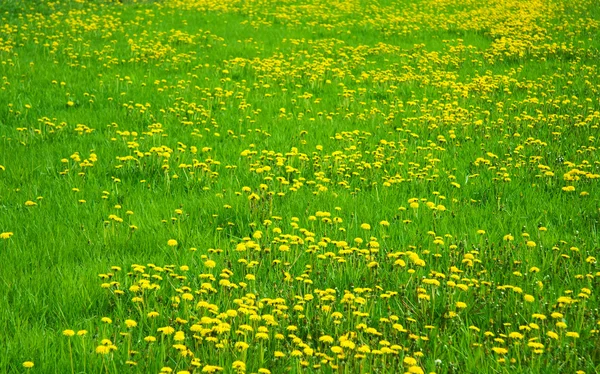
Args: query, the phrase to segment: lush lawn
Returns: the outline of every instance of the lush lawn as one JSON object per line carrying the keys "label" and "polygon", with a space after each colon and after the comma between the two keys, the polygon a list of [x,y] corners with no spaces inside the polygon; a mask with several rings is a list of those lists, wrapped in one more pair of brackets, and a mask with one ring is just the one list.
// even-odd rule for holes
{"label": "lush lawn", "polygon": [[49,1],[4,0],[0,6],[0,372],[79,373],[239,372],[424,373],[592,373],[600,371],[599,251],[600,180],[600,7],[596,1],[373,1],[285,0]]}

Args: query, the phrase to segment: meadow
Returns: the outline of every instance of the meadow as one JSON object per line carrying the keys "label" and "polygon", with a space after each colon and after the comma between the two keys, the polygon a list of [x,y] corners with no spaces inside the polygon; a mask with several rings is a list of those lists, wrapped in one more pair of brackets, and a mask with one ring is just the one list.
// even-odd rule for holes
{"label": "meadow", "polygon": [[600,6],[596,0],[343,0],[121,0],[5,0],[0,3],[0,371],[4,373],[596,373],[600,372],[599,248],[600,190]]}

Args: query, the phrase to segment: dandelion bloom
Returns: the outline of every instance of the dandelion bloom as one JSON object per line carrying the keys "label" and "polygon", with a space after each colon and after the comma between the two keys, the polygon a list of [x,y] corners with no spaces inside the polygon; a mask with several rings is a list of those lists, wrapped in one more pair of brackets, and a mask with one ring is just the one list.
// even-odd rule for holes
{"label": "dandelion bloom", "polygon": [[408,373],[415,374],[423,374],[424,372],[422,368],[418,366],[412,366],[408,368]]}
{"label": "dandelion bloom", "polygon": [[321,336],[319,339],[320,342],[329,343],[333,343],[334,340],[333,337],[332,337],[328,335],[323,335],[325,336]]}
{"label": "dandelion bloom", "polygon": [[105,355],[110,353],[110,348],[109,346],[101,345],[99,346],[97,346],[95,351],[99,354]]}
{"label": "dandelion bloom", "polygon": [[171,239],[167,241],[167,245],[171,247],[174,247],[178,245],[178,242],[176,240],[172,239]]}
{"label": "dandelion bloom", "polygon": [[246,366],[244,362],[237,360],[239,361],[234,361],[232,364],[232,368],[242,370],[242,371],[246,369]]}
{"label": "dandelion bloom", "polygon": [[0,239],[8,239],[14,234],[11,232],[2,232],[4,233],[0,233]]}
{"label": "dandelion bloom", "polygon": [[31,361],[24,361],[26,362],[22,362],[24,363],[22,364],[24,368],[32,368],[34,365],[35,364]]}
{"label": "dandelion bloom", "polygon": [[218,372],[216,371],[221,371],[224,369],[218,366],[210,365],[206,365],[202,370],[202,372],[211,373]]}
{"label": "dandelion bloom", "polygon": [[410,366],[415,366],[417,364],[417,360],[415,358],[408,356],[403,359],[403,361],[404,363]]}
{"label": "dandelion bloom", "polygon": [[166,327],[158,328],[157,331],[159,332],[161,332],[165,335],[169,335],[176,331],[175,330],[173,327],[167,326]]}
{"label": "dandelion bloom", "polygon": [[125,320],[125,322],[126,326],[130,328],[135,327],[137,326],[137,322],[133,320],[129,319]]}
{"label": "dandelion bloom", "polygon": [[64,336],[71,337],[75,335],[75,331],[74,330],[66,329],[68,330],[64,330],[63,333]]}

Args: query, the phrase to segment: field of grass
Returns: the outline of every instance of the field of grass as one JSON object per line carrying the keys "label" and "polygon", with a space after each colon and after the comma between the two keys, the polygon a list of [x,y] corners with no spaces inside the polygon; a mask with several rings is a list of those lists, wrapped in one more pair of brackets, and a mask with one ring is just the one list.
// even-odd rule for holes
{"label": "field of grass", "polygon": [[596,0],[397,0],[167,0],[161,1],[3,0],[0,9],[0,373],[432,373],[600,373],[600,236],[600,7]]}

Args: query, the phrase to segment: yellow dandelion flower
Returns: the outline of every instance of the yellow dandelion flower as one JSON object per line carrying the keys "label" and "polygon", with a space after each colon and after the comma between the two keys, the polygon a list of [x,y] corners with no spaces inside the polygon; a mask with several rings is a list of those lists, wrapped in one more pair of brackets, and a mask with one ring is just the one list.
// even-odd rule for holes
{"label": "yellow dandelion flower", "polygon": [[333,337],[332,337],[328,335],[324,335],[319,338],[319,341],[322,342],[330,344],[333,343],[334,340]]}
{"label": "yellow dandelion flower", "polygon": [[104,345],[100,345],[96,347],[96,353],[104,355],[109,354],[111,350],[109,346]]}
{"label": "yellow dandelion flower", "polygon": [[418,366],[412,366],[408,368],[408,373],[415,374],[424,374],[424,372],[422,368]]}
{"label": "yellow dandelion flower", "polygon": [[234,361],[232,364],[232,368],[235,369],[242,371],[245,371],[246,369],[246,364],[242,361],[237,360],[239,361]]}
{"label": "yellow dandelion flower", "polygon": [[0,233],[0,239],[9,239],[12,235],[13,237],[13,233],[11,232],[4,232]]}
{"label": "yellow dandelion flower", "polygon": [[67,329],[62,332],[64,336],[71,337],[75,335],[75,331],[73,330]]}
{"label": "yellow dandelion flower", "polygon": [[404,363],[409,366],[413,366],[417,365],[417,360],[415,358],[408,356],[406,356],[403,360]]}
{"label": "yellow dandelion flower", "polygon": [[137,322],[133,320],[129,319],[127,319],[126,321],[125,319],[125,324],[128,328],[132,328],[137,326]]}
{"label": "yellow dandelion flower", "polygon": [[169,335],[175,332],[175,330],[173,327],[167,326],[166,327],[162,327],[157,329],[157,332],[162,332],[164,336],[165,335]]}
{"label": "yellow dandelion flower", "polygon": [[467,306],[467,304],[463,302],[456,302],[455,304],[457,308],[462,309],[466,308]]}
{"label": "yellow dandelion flower", "polygon": [[224,369],[220,367],[212,365],[207,365],[203,367],[202,372],[209,373],[214,373],[218,371],[222,371]]}
{"label": "yellow dandelion flower", "polygon": [[492,350],[493,351],[497,354],[501,355],[505,355],[509,352],[508,351],[506,348],[500,347],[493,347]]}

